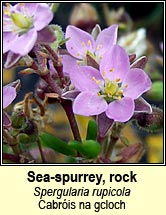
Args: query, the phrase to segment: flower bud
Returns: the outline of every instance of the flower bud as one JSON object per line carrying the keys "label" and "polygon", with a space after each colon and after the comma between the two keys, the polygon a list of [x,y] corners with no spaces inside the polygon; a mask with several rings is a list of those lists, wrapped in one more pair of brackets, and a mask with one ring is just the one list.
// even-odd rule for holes
{"label": "flower bud", "polygon": [[71,15],[70,20],[70,24],[82,29],[82,30],[86,31],[90,33],[95,26],[97,24],[99,20],[97,12],[95,8],[91,5],[87,3],[80,3],[82,4],[77,4],[74,8]]}
{"label": "flower bud", "polygon": [[29,136],[27,134],[23,133],[22,133],[18,135],[17,138],[17,142],[21,144],[28,144],[30,140]]}
{"label": "flower bud", "polygon": [[11,118],[12,123],[12,127],[17,129],[21,129],[25,128],[27,124],[26,123],[26,117],[23,111],[19,111],[21,112],[13,112]]}
{"label": "flower bud", "polygon": [[152,112],[151,114],[145,113],[138,113],[133,116],[133,119],[136,119],[136,123],[138,127],[146,131],[153,132],[161,130],[163,127],[163,111],[161,109],[154,107],[152,107]]}

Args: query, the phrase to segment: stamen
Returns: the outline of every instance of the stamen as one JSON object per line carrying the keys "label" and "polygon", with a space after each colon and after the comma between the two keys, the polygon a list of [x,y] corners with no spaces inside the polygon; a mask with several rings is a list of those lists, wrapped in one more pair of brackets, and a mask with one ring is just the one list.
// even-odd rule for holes
{"label": "stamen", "polygon": [[102,48],[102,44],[98,44],[96,48],[96,52],[97,51]]}
{"label": "stamen", "polygon": [[88,45],[90,46],[91,45],[91,41],[89,39],[88,41]]}
{"label": "stamen", "polygon": [[110,72],[114,72],[114,70],[116,69],[112,68],[108,71]]}
{"label": "stamen", "polygon": [[100,98],[101,94],[99,91],[97,94]]}
{"label": "stamen", "polygon": [[92,80],[96,82],[97,85],[99,85],[101,81],[96,79],[93,75]]}
{"label": "stamen", "polygon": [[85,46],[85,42],[83,42],[80,44],[84,47]]}
{"label": "stamen", "polygon": [[96,84],[100,84],[102,82],[100,80],[96,80]]}
{"label": "stamen", "polygon": [[80,56],[80,53],[76,53],[76,56]]}
{"label": "stamen", "polygon": [[119,78],[117,78],[116,80],[117,84],[121,79]]}
{"label": "stamen", "polygon": [[106,72],[104,70],[102,73],[102,76],[105,76],[106,74]]}
{"label": "stamen", "polygon": [[120,95],[123,95],[123,91],[118,91],[119,96]]}
{"label": "stamen", "polygon": [[127,88],[128,86],[128,84],[126,84],[125,83],[124,88]]}
{"label": "stamen", "polygon": [[10,7],[10,3],[6,3],[6,7]]}
{"label": "stamen", "polygon": [[22,7],[24,7],[26,5],[23,3],[17,3]]}
{"label": "stamen", "polygon": [[6,7],[4,10],[4,15],[6,15],[10,16],[11,15],[11,11],[10,11],[9,7]]}

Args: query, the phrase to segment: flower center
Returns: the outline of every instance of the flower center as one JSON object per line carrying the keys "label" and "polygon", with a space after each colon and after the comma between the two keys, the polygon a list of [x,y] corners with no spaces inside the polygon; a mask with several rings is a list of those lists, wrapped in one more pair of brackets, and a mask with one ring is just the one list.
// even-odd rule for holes
{"label": "flower center", "polygon": [[33,22],[33,18],[31,17],[26,16],[21,14],[13,13],[15,14],[11,14],[11,17],[14,24],[18,27],[22,29],[28,29],[32,27]]}
{"label": "flower center", "polygon": [[4,10],[3,29],[6,32],[11,32],[18,33],[20,35],[26,33],[33,25],[33,16],[29,16],[27,12],[27,8],[24,5],[24,3],[20,3],[20,10],[17,9],[9,4],[7,4]]}
{"label": "flower center", "polygon": [[114,83],[110,81],[107,83],[106,84],[104,88],[104,92],[105,92],[107,96],[112,96],[116,94],[118,90],[118,88],[117,84]]}
{"label": "flower center", "polygon": [[92,80],[95,81],[98,86],[99,86],[100,90],[100,91],[97,92],[97,95],[102,97],[109,103],[115,100],[121,100],[119,99],[123,98],[123,90],[129,86],[127,84],[123,86],[122,85],[121,79],[119,78],[118,78],[114,81],[110,81],[110,80],[106,78],[103,84],[101,81],[102,80],[98,80],[94,77],[92,77]]}

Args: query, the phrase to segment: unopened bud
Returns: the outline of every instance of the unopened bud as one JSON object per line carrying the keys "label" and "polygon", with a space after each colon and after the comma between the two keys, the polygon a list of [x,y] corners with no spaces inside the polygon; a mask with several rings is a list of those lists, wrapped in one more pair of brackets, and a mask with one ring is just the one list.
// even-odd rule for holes
{"label": "unopened bud", "polygon": [[91,33],[92,30],[99,21],[98,15],[96,10],[91,4],[85,3],[80,3],[82,4],[77,4],[74,8],[72,12],[70,20],[70,24],[82,29],[83,30],[87,31],[87,32]]}
{"label": "unopened bud", "polygon": [[21,129],[25,128],[27,124],[26,123],[26,117],[23,111],[19,111],[21,112],[13,112],[12,117],[11,115],[12,127],[17,129]]}
{"label": "unopened bud", "polygon": [[145,113],[138,113],[133,116],[133,119],[136,119],[136,123],[138,126],[140,128],[146,131],[153,132],[161,130],[163,127],[163,111],[161,109],[154,107],[152,107],[152,112],[151,114]]}

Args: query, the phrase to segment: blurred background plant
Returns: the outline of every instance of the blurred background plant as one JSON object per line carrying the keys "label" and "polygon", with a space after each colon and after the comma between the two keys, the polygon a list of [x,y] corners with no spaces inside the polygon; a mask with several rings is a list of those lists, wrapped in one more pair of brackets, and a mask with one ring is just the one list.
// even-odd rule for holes
{"label": "blurred background plant", "polygon": [[[119,25],[118,34],[118,43],[125,48],[128,54],[136,54],[136,58],[145,55],[148,59],[145,69],[153,82],[151,90],[146,93],[144,97],[149,103],[154,105],[163,109],[163,82],[164,78],[163,57],[164,50],[163,46],[164,38],[164,2],[114,2],[104,3],[100,2],[94,3],[58,3],[54,9],[54,19],[52,20],[52,24],[59,24],[64,32],[68,24],[74,25],[88,32],[92,31],[96,24],[99,24],[102,29],[115,23]],[[135,162],[139,156],[142,157],[140,163],[163,163],[163,130],[157,131],[154,133],[148,133],[136,127],[136,125],[129,125],[122,130],[128,140],[132,144],[130,163]],[[69,127],[64,111],[57,103],[56,106],[56,111],[52,112],[51,104],[48,111],[51,116],[51,121],[45,124],[44,130],[57,136],[65,140],[72,138],[72,134]],[[25,94],[34,91],[38,80],[38,76],[34,74],[23,76],[18,73],[22,68],[22,67],[14,69],[6,69],[3,73],[3,83],[4,85],[17,79],[20,79],[22,84],[21,90],[13,104],[17,103],[24,99]],[[90,117],[77,116],[79,126],[82,138],[85,139],[86,135],[86,130]],[[59,154],[56,158],[56,162],[65,162],[65,156]],[[115,155],[117,150],[120,148],[122,143],[119,141],[113,154],[115,160],[117,159]],[[46,150],[49,157],[54,157],[54,151],[50,150]],[[127,153],[124,148],[117,157]],[[34,150],[31,150],[31,154],[35,157],[38,153]],[[138,144],[142,141],[145,145],[144,149]],[[10,112],[13,106],[10,106],[8,110]],[[39,163],[41,158],[35,158]],[[4,145],[4,151],[8,150]]]}

